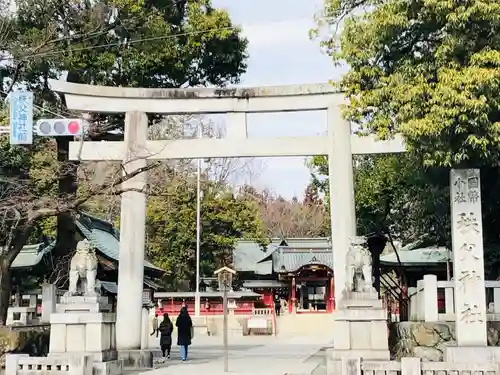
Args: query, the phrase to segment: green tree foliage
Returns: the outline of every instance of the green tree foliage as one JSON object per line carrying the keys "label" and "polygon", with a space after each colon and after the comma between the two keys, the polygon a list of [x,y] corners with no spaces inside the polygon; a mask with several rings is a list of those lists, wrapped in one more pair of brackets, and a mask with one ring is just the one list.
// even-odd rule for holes
{"label": "green tree foliage", "polygon": [[[390,155],[356,156],[354,174],[357,229],[359,233],[368,233],[375,232],[384,233],[406,243],[417,241],[423,239],[433,244],[449,245],[450,240],[448,171],[443,168],[429,168],[423,167],[421,161],[413,158],[408,154],[403,155]],[[313,173],[313,182],[320,191],[324,192],[329,200],[328,181],[328,167],[326,157],[316,157],[310,163]]]}
{"label": "green tree foliage", "polygon": [[426,164],[443,166],[498,164],[500,144],[500,3],[496,0],[477,0],[461,1],[439,0],[420,1],[414,0],[327,0],[321,22],[333,27],[344,21],[339,43],[336,35],[323,39],[323,45],[335,63],[346,62],[351,70],[340,81],[340,86],[347,94],[350,104],[346,111],[346,117],[356,123],[363,130],[385,137],[400,131],[406,138],[409,148],[422,157]]}
{"label": "green tree foliage", "polygon": [[[179,180],[172,180],[161,188],[156,195],[149,198],[147,219],[148,247],[149,258],[156,264],[169,272],[166,282],[170,288],[175,289],[182,281],[189,281],[191,288],[195,288],[196,250],[196,185],[191,178],[183,178]],[[262,244],[266,243],[263,228],[263,224],[259,217],[258,208],[254,202],[243,197],[237,197],[229,190],[218,188],[214,190],[211,182],[204,182],[201,209],[201,233],[200,250],[201,260],[200,264],[201,274],[207,276],[213,276],[213,272],[218,268],[232,263],[232,251],[237,240],[241,238],[252,238]]]}
{"label": "green tree foliage", "polygon": [[[383,139],[398,132],[403,134],[411,154],[399,159],[391,156],[380,156],[367,163],[363,161],[356,173],[358,224],[363,227],[390,227],[407,226],[399,230],[400,236],[410,238],[416,235],[429,235],[441,244],[450,244],[449,215],[448,170],[439,167],[481,167],[483,212],[483,224],[487,270],[498,268],[498,217],[500,213],[498,198],[499,174],[498,170],[500,133],[500,3],[495,0],[474,0],[466,1],[430,0],[425,2],[413,0],[327,0],[315,34],[320,36],[324,26],[341,33],[328,33],[321,43],[335,64],[347,63],[349,70],[338,83],[351,102],[345,110],[345,117],[355,123],[362,133],[376,133]],[[318,177],[324,176],[327,165],[324,158],[314,158],[312,165]],[[327,188],[320,177],[315,182],[319,188]],[[426,170],[422,165],[437,167]]]}
{"label": "green tree foliage", "polygon": [[423,239],[432,244],[450,245],[449,240],[450,227],[449,218],[449,194],[448,171],[444,169],[428,169],[422,166],[419,160],[414,160],[408,155],[368,156],[360,159],[355,172],[355,185],[356,209],[359,217],[358,226],[368,233],[376,231],[389,234],[406,243],[417,241]]}
{"label": "green tree foliage", "polygon": [[[355,156],[355,192],[358,233],[382,232],[406,244],[415,241],[423,241],[420,245],[439,245],[451,247],[450,201],[449,188],[449,169],[445,167],[424,167],[420,159],[416,159],[409,154],[403,155]],[[500,186],[500,169],[495,166],[489,167],[483,166],[481,170],[482,189],[483,232],[485,259],[485,270],[488,278],[496,278],[500,273],[500,243],[498,235],[500,212],[500,201],[498,197]],[[320,191],[325,192],[328,200],[328,167],[325,156],[312,159],[310,164],[315,185]]]}
{"label": "green tree foliage", "polygon": [[61,73],[67,72],[69,81],[116,86],[168,87],[194,86],[211,84],[220,86],[230,82],[237,82],[240,75],[245,71],[246,41],[240,37],[240,31],[233,26],[226,12],[212,7],[210,0],[179,1],[151,0],[107,0],[94,2],[66,0],[50,1],[16,0],[18,11],[12,22],[12,28],[4,49],[13,57],[12,64],[2,69],[2,75],[11,78],[15,75],[18,82],[29,83],[28,89],[47,91],[47,78],[59,78]]}

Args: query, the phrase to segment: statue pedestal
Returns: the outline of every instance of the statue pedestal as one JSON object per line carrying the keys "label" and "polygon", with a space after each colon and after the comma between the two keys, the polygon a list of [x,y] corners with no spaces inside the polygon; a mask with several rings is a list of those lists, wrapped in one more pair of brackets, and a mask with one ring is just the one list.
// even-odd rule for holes
{"label": "statue pedestal", "polygon": [[333,314],[334,322],[334,332],[335,336],[333,344],[333,348],[326,351],[327,361],[327,374],[340,373],[340,363],[341,358],[355,357],[370,360],[390,360],[390,355],[388,343],[387,314],[376,292],[347,292],[339,303],[338,308]]}
{"label": "statue pedestal", "polygon": [[109,312],[107,298],[98,296],[64,296],[61,303],[56,306],[56,313],[51,314],[50,320],[51,328],[49,356],[58,356],[71,354],[92,355],[93,359],[93,375],[117,375],[123,373],[123,360],[119,360],[116,348],[116,314]]}
{"label": "statue pedestal", "polygon": [[107,297],[101,296],[71,296],[63,295],[60,299],[60,303],[56,305],[56,313],[68,313],[75,312],[80,313],[87,312],[92,313],[107,312],[111,312],[111,306]]}

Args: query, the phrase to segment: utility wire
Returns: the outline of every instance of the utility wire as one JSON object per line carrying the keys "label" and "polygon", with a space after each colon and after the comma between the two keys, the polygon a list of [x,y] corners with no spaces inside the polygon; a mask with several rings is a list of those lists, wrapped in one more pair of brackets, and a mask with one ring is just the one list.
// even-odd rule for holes
{"label": "utility wire", "polygon": [[[182,36],[200,35],[212,32],[232,30],[240,29],[239,26],[229,26],[227,27],[215,28],[203,30],[164,35],[153,37],[134,39],[126,41],[120,41],[116,42],[84,47],[44,52],[36,53],[32,54],[32,53],[19,57],[3,57],[0,61],[6,61],[10,60],[15,61],[27,61],[34,58],[40,57],[53,56],[71,52],[71,53],[85,51],[90,51],[95,49],[118,46],[126,47],[133,44],[147,42],[170,39]],[[52,43],[63,40],[65,39],[59,39],[47,43]],[[90,36],[82,40],[85,40],[92,38],[94,36]],[[68,37],[69,39],[73,37]]]}
{"label": "utility wire", "polygon": [[[72,52],[88,51],[100,48],[119,46],[127,47],[133,44],[145,42],[149,42],[161,40],[165,40],[185,36],[200,35],[219,31],[242,30],[241,26],[234,25],[225,27],[213,28],[202,30],[185,32],[151,37],[117,41],[117,42],[108,43],[92,46],[60,50],[35,53],[28,53],[25,55],[17,58],[13,57],[6,57],[0,60],[15,60],[26,61],[32,58],[51,56]],[[60,38],[47,42],[51,44],[68,39],[75,39],[83,38],[78,41],[84,41],[103,34],[107,33],[112,30],[106,31],[97,31],[88,35],[88,36],[83,35]],[[282,24],[290,20],[285,20],[283,21],[273,21],[272,24]],[[251,27],[255,25],[246,25],[246,27]],[[302,19],[296,19],[299,20],[304,20]]]}
{"label": "utility wire", "polygon": [[[44,52],[24,55],[18,58],[12,57],[7,57],[0,59],[0,61],[12,60],[25,61],[33,58],[40,57],[53,56],[70,52],[74,52],[87,51],[101,48],[117,46],[123,46],[125,47],[137,43],[164,40],[181,36],[199,35],[216,31],[235,30],[241,28],[238,26],[229,26],[227,27],[215,28],[203,30],[188,32],[152,37],[129,40],[130,41],[121,41],[117,42],[85,47],[70,49],[72,50],[63,50]],[[52,114],[67,120],[67,117],[62,115],[63,114],[53,112],[47,109],[34,104],[32,105],[38,109]],[[103,32],[95,32],[81,40],[87,40],[98,35],[103,34]],[[48,42],[50,44],[64,40],[64,38],[58,38],[58,39]],[[9,94],[1,90],[0,91],[7,96]],[[75,38],[72,36],[68,38]]]}

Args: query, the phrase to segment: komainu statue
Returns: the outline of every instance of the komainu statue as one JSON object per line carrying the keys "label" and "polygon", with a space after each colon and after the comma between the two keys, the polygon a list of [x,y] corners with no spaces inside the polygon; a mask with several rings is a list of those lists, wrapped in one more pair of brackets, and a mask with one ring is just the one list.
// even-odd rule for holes
{"label": "komainu statue", "polygon": [[94,250],[89,242],[85,239],[82,241],[78,242],[75,255],[71,258],[69,277],[69,287],[67,295],[72,296],[78,295],[89,296],[96,296],[100,294],[100,290],[96,290],[98,286],[96,282],[97,270],[98,261]]}
{"label": "komainu statue", "polygon": [[351,241],[349,251],[348,249],[346,260],[346,279],[345,292],[374,292],[372,274],[372,259],[370,251],[367,247],[367,243],[365,237],[354,237]]}

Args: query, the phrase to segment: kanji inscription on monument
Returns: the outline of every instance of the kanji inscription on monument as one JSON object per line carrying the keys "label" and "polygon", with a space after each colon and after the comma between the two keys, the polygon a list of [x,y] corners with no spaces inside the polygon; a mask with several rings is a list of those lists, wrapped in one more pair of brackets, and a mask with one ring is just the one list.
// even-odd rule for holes
{"label": "kanji inscription on monument", "polygon": [[480,169],[452,169],[450,174],[451,212],[453,260],[455,287],[456,335],[458,346],[486,346],[487,342],[486,329],[486,303],[484,273],[484,263],[482,229],[482,222],[480,190]]}

